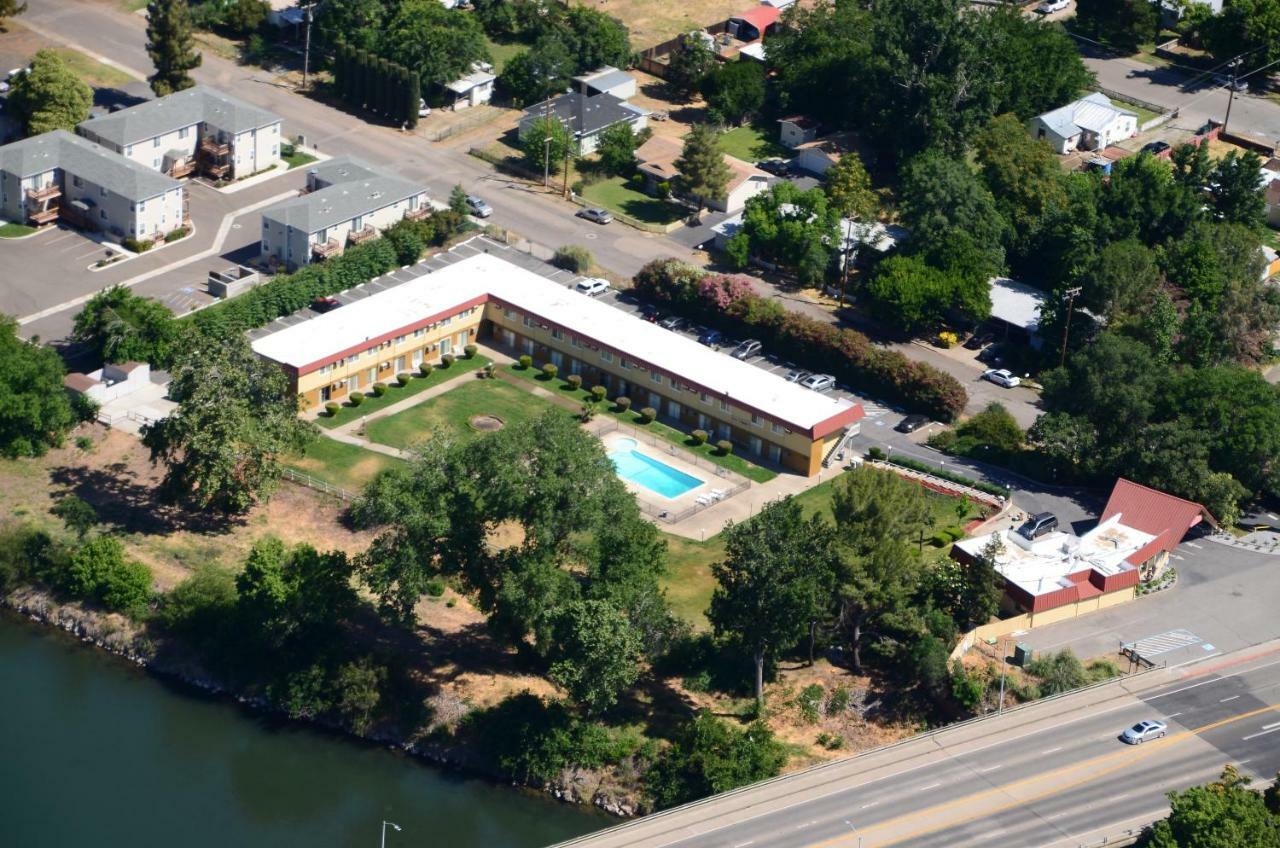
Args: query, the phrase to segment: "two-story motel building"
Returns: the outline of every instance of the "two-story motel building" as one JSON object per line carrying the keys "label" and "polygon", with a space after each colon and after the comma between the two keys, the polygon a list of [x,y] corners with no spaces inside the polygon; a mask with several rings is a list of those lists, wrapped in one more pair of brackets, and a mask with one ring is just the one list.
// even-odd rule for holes
{"label": "two-story motel building", "polygon": [[814,392],[574,291],[495,256],[482,254],[262,337],[251,343],[258,355],[281,364],[305,408],[343,399],[352,391],[370,392],[372,386],[450,353],[460,355],[465,345],[483,339],[541,363],[555,363],[561,375],[579,374],[586,385],[604,385],[610,398],[629,396],[635,408],[650,406],[666,421],[687,430],[705,429],[713,440],[728,439],[749,456],[810,476],[819,472],[823,456],[864,413],[860,405]]}

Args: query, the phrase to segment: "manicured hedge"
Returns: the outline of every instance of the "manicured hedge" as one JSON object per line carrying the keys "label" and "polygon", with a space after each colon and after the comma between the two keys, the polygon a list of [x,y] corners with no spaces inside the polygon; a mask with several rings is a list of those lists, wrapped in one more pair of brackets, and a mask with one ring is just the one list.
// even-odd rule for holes
{"label": "manicured hedge", "polygon": [[634,278],[636,294],[734,335],[748,335],[765,343],[771,351],[813,370],[830,373],[859,390],[880,399],[901,403],[910,409],[944,421],[956,420],[969,400],[962,384],[950,375],[927,364],[910,360],[899,352],[875,347],[864,334],[784,309],[778,302],[756,295],[742,278],[711,274],[670,258],[647,263]]}
{"label": "manicured hedge", "polygon": [[1011,494],[1007,488],[972,479],[965,476],[940,469],[928,464],[905,457],[890,455],[886,461],[895,465],[924,473],[981,491],[1006,498]]}

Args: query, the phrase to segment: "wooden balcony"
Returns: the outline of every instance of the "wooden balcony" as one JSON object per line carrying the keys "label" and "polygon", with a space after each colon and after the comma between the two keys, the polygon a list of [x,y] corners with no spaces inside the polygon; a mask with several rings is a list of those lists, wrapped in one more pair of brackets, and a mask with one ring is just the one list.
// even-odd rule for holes
{"label": "wooden balcony", "polygon": [[58,219],[60,215],[60,208],[56,203],[46,208],[38,210],[32,210],[28,211],[28,221],[32,224],[38,226],[50,223]]}
{"label": "wooden balcony", "polygon": [[205,136],[200,143],[199,149],[201,153],[211,156],[215,156],[219,157],[228,155],[230,152],[230,144],[218,142],[214,137],[209,136]]}
{"label": "wooden balcony", "polygon": [[312,253],[314,258],[319,259],[326,259],[341,253],[341,244],[336,240],[331,238],[324,242],[316,243],[312,245]]}
{"label": "wooden balcony", "polygon": [[59,185],[54,182],[49,185],[40,189],[27,189],[26,196],[29,202],[41,203],[61,196],[61,190]]}
{"label": "wooden balcony", "polygon": [[215,179],[222,179],[230,172],[231,168],[230,164],[206,161],[202,166],[202,170],[204,174]]}
{"label": "wooden balcony", "polygon": [[427,218],[431,213],[433,211],[431,207],[425,205],[406,213],[405,218],[412,221],[421,220]]}
{"label": "wooden balcony", "polygon": [[169,176],[173,178],[178,179],[189,176],[195,169],[195,162],[190,159],[185,159],[174,163],[170,169]]}
{"label": "wooden balcony", "polygon": [[378,231],[370,226],[366,225],[361,230],[355,231],[351,231],[348,236],[349,243],[355,245],[361,244],[378,238]]}

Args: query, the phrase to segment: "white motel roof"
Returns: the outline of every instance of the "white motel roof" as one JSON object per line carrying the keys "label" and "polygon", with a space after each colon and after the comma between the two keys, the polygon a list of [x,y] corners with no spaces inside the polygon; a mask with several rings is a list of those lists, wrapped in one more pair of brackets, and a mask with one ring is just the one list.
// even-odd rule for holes
{"label": "white motel roof", "polygon": [[251,344],[257,354],[305,373],[376,340],[398,335],[402,329],[433,316],[444,317],[470,303],[495,301],[553,324],[569,333],[609,348],[631,360],[776,419],[798,430],[811,430],[838,415],[857,421],[853,402],[814,392],[660,327],[492,255],[480,254],[260,338]]}

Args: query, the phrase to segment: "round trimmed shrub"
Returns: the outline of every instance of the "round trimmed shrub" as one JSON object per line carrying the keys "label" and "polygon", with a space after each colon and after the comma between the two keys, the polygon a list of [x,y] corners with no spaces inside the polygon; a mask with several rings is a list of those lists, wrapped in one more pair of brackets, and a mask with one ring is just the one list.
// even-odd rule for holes
{"label": "round trimmed shrub", "polygon": [[581,388],[582,382],[582,377],[577,374],[571,374],[566,379],[567,382],[572,389],[576,391]]}
{"label": "round trimmed shrub", "polygon": [[709,437],[709,435],[707,431],[700,429],[696,429],[691,433],[691,437],[696,446],[700,446],[705,445]]}
{"label": "round trimmed shrub", "polygon": [[412,375],[407,372],[402,372],[397,375],[396,379],[399,385],[402,387],[406,386],[412,379]]}
{"label": "round trimmed shrub", "polygon": [[340,404],[334,401],[330,401],[324,404],[324,408],[327,415],[331,418],[335,416],[340,408]]}
{"label": "round trimmed shrub", "polygon": [[877,446],[874,446],[867,450],[867,457],[871,460],[876,461],[880,461],[886,458],[885,452]]}
{"label": "round trimmed shrub", "polygon": [[490,363],[485,365],[480,373],[485,377],[492,380],[495,376],[496,366],[492,363]]}
{"label": "round trimmed shrub", "polygon": [[384,396],[388,390],[388,386],[383,382],[374,383],[373,390],[374,394],[378,397]]}
{"label": "round trimmed shrub", "polygon": [[721,456],[727,456],[731,454],[733,449],[732,443],[728,440],[722,439],[716,443],[717,453]]}
{"label": "round trimmed shrub", "polygon": [[533,361],[531,356],[526,354],[519,357],[518,360],[519,365],[522,370],[527,370],[531,368]]}
{"label": "round trimmed shrub", "polygon": [[592,387],[590,391],[595,401],[599,402],[605,398],[607,391],[605,387],[601,385],[597,385]]}
{"label": "round trimmed shrub", "polygon": [[552,363],[548,363],[541,367],[542,373],[547,380],[554,380],[558,373],[558,367]]}
{"label": "round trimmed shrub", "polygon": [[357,407],[363,403],[365,399],[364,393],[356,391],[349,394],[348,399],[353,407]]}
{"label": "round trimmed shrub", "polygon": [[615,401],[617,411],[621,412],[625,412],[632,406],[632,401],[630,397],[624,396],[619,396]]}
{"label": "round trimmed shrub", "polygon": [[441,356],[441,368],[449,368],[455,361],[456,358],[453,354],[447,353]]}
{"label": "round trimmed shrub", "polygon": [[462,348],[462,355],[469,359],[476,359],[476,353],[481,349],[474,345],[470,344]]}
{"label": "round trimmed shrub", "polygon": [[429,376],[432,370],[432,365],[425,361],[419,364],[418,369],[420,376],[425,378],[425,377]]}
{"label": "round trimmed shrub", "polygon": [[639,412],[643,424],[648,424],[653,422],[657,416],[657,411],[652,407],[644,407]]}

